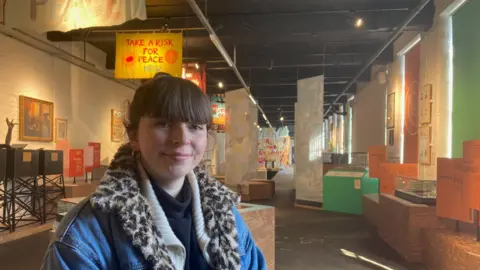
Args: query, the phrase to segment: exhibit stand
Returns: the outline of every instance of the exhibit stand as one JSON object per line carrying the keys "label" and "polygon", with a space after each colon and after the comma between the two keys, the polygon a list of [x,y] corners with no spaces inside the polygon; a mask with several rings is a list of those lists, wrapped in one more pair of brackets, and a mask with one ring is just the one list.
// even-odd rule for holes
{"label": "exhibit stand", "polygon": [[46,223],[47,219],[55,218],[55,211],[58,199],[65,197],[65,191],[63,171],[63,154],[61,151],[49,150],[33,150],[13,148],[0,149],[0,166],[1,202],[2,210],[0,214],[1,226],[3,230],[15,231],[17,228],[37,223],[41,224]]}
{"label": "exhibit stand", "polygon": [[368,171],[364,167],[348,166],[340,166],[329,171],[323,178],[323,209],[328,211],[346,213],[361,215],[363,213],[362,200],[362,196],[369,194],[378,194],[378,179],[369,177]]}

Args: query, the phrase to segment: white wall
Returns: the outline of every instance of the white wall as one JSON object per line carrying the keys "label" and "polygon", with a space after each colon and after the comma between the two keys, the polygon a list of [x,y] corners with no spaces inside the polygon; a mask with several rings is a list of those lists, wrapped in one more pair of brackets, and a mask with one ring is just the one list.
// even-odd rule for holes
{"label": "white wall", "polygon": [[[68,138],[72,147],[77,148],[84,148],[88,142],[100,142],[102,146],[101,159],[105,162],[112,157],[120,143],[111,143],[110,134],[111,108],[120,110],[124,100],[133,98],[134,90],[120,84],[79,68],[57,58],[5,36],[0,35],[0,114],[2,118],[0,126],[0,142],[5,137],[7,129],[3,119],[7,117],[18,122],[19,114],[19,94],[47,101],[54,102],[54,118],[64,118],[68,120]],[[28,142],[28,148],[36,148],[55,149],[55,143]],[[12,143],[18,143],[19,127],[16,126],[12,136]],[[93,47],[87,50],[94,55],[101,55],[102,51],[94,51]]]}
{"label": "white wall", "polygon": [[355,96],[355,101],[352,105],[353,112],[352,131],[352,152],[368,152],[368,147],[375,145],[383,145],[385,142],[385,109],[386,89],[386,85],[379,82],[379,80],[374,77],[371,81],[362,88],[358,90]]}

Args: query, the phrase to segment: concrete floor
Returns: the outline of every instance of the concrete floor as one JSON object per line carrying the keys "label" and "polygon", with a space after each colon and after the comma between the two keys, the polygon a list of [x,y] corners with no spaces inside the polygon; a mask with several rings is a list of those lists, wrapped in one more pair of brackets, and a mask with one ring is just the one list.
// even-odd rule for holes
{"label": "concrete floor", "polygon": [[[419,266],[406,264],[395,252],[378,238],[374,234],[366,221],[363,217],[295,208],[293,206],[293,176],[291,171],[286,174],[280,173],[275,177],[277,192],[274,200],[266,202],[258,202],[256,203],[276,206],[276,270],[302,270],[317,269],[328,270],[332,269],[365,270],[369,269],[400,270],[418,270],[425,269]],[[49,231],[15,241],[0,246],[0,270],[28,270],[39,269],[46,248],[49,240]]]}
{"label": "concrete floor", "polygon": [[360,270],[374,269],[415,270],[426,269],[417,265],[410,265],[404,262],[397,253],[377,237],[367,221],[361,216],[357,216],[297,208],[293,208],[293,173],[290,171],[286,173],[279,173],[274,179],[276,183],[276,192],[275,199],[270,202],[256,202],[260,204],[268,204],[276,207],[276,270],[283,270],[297,269],[302,270],[316,269],[329,270],[337,269]]}

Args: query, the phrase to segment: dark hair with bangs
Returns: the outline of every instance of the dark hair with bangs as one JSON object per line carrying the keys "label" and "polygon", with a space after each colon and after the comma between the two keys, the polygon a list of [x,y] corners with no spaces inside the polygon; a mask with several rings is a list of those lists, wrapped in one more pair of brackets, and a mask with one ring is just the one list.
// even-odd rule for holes
{"label": "dark hair with bangs", "polygon": [[202,92],[199,87],[190,81],[184,79],[171,76],[165,73],[158,73],[154,78],[144,83],[137,89],[129,109],[129,114],[125,126],[128,131],[136,131],[141,118],[146,116],[163,119],[169,122],[181,121],[198,125],[202,124],[206,124],[208,129],[211,127],[212,115],[211,103],[207,95]]}

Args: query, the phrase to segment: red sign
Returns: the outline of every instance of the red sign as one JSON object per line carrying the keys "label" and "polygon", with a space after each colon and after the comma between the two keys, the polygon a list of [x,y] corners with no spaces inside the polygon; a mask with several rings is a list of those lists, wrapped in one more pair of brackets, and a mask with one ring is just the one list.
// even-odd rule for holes
{"label": "red sign", "polygon": [[99,143],[89,142],[88,145],[93,147],[93,168],[97,168],[100,167],[101,163],[100,164],[101,152],[101,143]]}
{"label": "red sign", "polygon": [[84,174],[84,150],[82,149],[70,149],[69,154],[69,177],[82,177]]}

